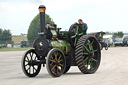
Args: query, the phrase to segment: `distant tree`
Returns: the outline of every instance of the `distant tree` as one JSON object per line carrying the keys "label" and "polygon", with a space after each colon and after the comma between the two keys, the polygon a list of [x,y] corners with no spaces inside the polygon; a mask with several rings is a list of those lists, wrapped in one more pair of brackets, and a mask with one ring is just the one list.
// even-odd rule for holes
{"label": "distant tree", "polygon": [[[38,32],[40,32],[40,18],[39,14],[31,21],[28,31],[28,35],[27,36],[29,41],[35,41],[33,40],[37,39],[38,35]],[[49,15],[46,14],[45,17],[45,26],[47,23],[51,23],[51,19]],[[54,23],[54,22],[53,21],[53,23]]]}
{"label": "distant tree", "polygon": [[118,36],[121,38],[122,38],[124,34],[121,30],[121,32],[118,32]]}
{"label": "distant tree", "polygon": [[107,31],[106,30],[106,34],[111,34],[111,32]]}
{"label": "distant tree", "polygon": [[1,42],[2,40],[3,42],[3,31],[1,27],[0,30],[0,44]]}
{"label": "distant tree", "polygon": [[10,30],[8,30],[4,29],[4,31],[1,27],[0,29],[0,42],[1,44],[5,43],[9,43],[12,42],[12,35]]}
{"label": "distant tree", "polygon": [[120,32],[114,33],[113,36],[114,37],[122,38],[124,34],[122,31]]}
{"label": "distant tree", "polygon": [[10,31],[11,30],[6,30],[5,28],[3,31],[3,40],[4,42],[8,42],[12,41],[12,35]]}

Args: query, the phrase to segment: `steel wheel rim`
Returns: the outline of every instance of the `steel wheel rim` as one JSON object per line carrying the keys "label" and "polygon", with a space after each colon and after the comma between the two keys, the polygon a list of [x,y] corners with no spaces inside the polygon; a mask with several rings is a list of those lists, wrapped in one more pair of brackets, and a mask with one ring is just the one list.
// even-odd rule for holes
{"label": "steel wheel rim", "polygon": [[65,69],[65,59],[62,53],[60,52],[62,51],[55,51],[51,52],[51,53],[48,60],[48,66],[50,73],[50,75],[51,73],[53,77],[59,77],[62,73],[63,75],[63,73]]}
{"label": "steel wheel rim", "polygon": [[35,52],[34,50],[30,50],[27,52],[26,53],[24,56],[22,67],[24,72],[27,76],[32,77],[36,76],[39,72],[41,67],[41,64],[33,64],[33,62],[39,60],[39,58]]}
{"label": "steel wheel rim", "polygon": [[[77,24],[73,24],[75,25],[72,25],[70,36],[71,36],[71,42],[74,47],[76,46],[78,40],[83,34],[82,28]],[[74,28],[74,26],[75,26],[75,27]]]}
{"label": "steel wheel rim", "polygon": [[95,69],[97,67],[98,63],[97,62],[99,61],[98,54],[98,50],[99,50],[96,45],[98,44],[94,42],[96,41],[92,38],[90,38],[86,40],[83,47],[83,59],[85,66],[87,69],[87,70],[91,70],[90,71]]}

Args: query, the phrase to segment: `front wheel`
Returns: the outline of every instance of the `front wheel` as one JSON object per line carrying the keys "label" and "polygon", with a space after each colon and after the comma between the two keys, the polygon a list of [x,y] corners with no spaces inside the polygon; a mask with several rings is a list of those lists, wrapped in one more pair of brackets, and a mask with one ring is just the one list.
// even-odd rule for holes
{"label": "front wheel", "polygon": [[66,65],[66,60],[64,54],[58,49],[54,49],[56,48],[52,49],[51,49],[48,54],[47,57],[46,62],[46,66],[49,74],[53,77],[58,77],[62,75],[64,73]]}
{"label": "front wheel", "polygon": [[39,57],[36,53],[34,49],[31,49],[29,50],[23,55],[21,63],[22,67],[22,69],[25,75],[29,77],[33,77],[37,76],[40,71],[41,67],[41,64],[35,63],[35,62],[39,60]]}

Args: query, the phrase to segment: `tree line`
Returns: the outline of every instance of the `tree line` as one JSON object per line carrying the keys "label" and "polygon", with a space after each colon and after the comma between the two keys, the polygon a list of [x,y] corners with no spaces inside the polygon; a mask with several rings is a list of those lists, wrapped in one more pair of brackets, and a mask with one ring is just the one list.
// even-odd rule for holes
{"label": "tree line", "polygon": [[8,43],[12,44],[12,35],[10,30],[0,28],[0,44],[6,44]]}
{"label": "tree line", "polygon": [[113,32],[115,33],[107,32],[105,33],[108,34],[112,34],[114,36],[112,37],[118,38],[122,38],[124,34],[122,31],[118,31],[120,32]]}

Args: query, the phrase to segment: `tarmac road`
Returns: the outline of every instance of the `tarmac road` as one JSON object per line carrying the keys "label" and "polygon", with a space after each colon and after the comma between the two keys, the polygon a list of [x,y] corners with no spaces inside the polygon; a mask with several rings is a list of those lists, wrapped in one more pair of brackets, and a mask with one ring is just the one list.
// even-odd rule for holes
{"label": "tarmac road", "polygon": [[77,67],[77,66],[72,67],[67,74],[65,74],[60,77],[56,78],[52,78],[48,73],[46,69],[46,67],[42,67],[42,69],[37,77],[31,78],[26,77],[22,71],[21,66],[21,59],[24,52],[25,51],[20,51],[4,52],[0,52],[0,85],[128,85],[128,47],[112,47],[114,48],[109,48],[107,51],[103,49],[101,52],[102,52],[102,59],[101,64],[97,72],[93,74],[82,74]]}

